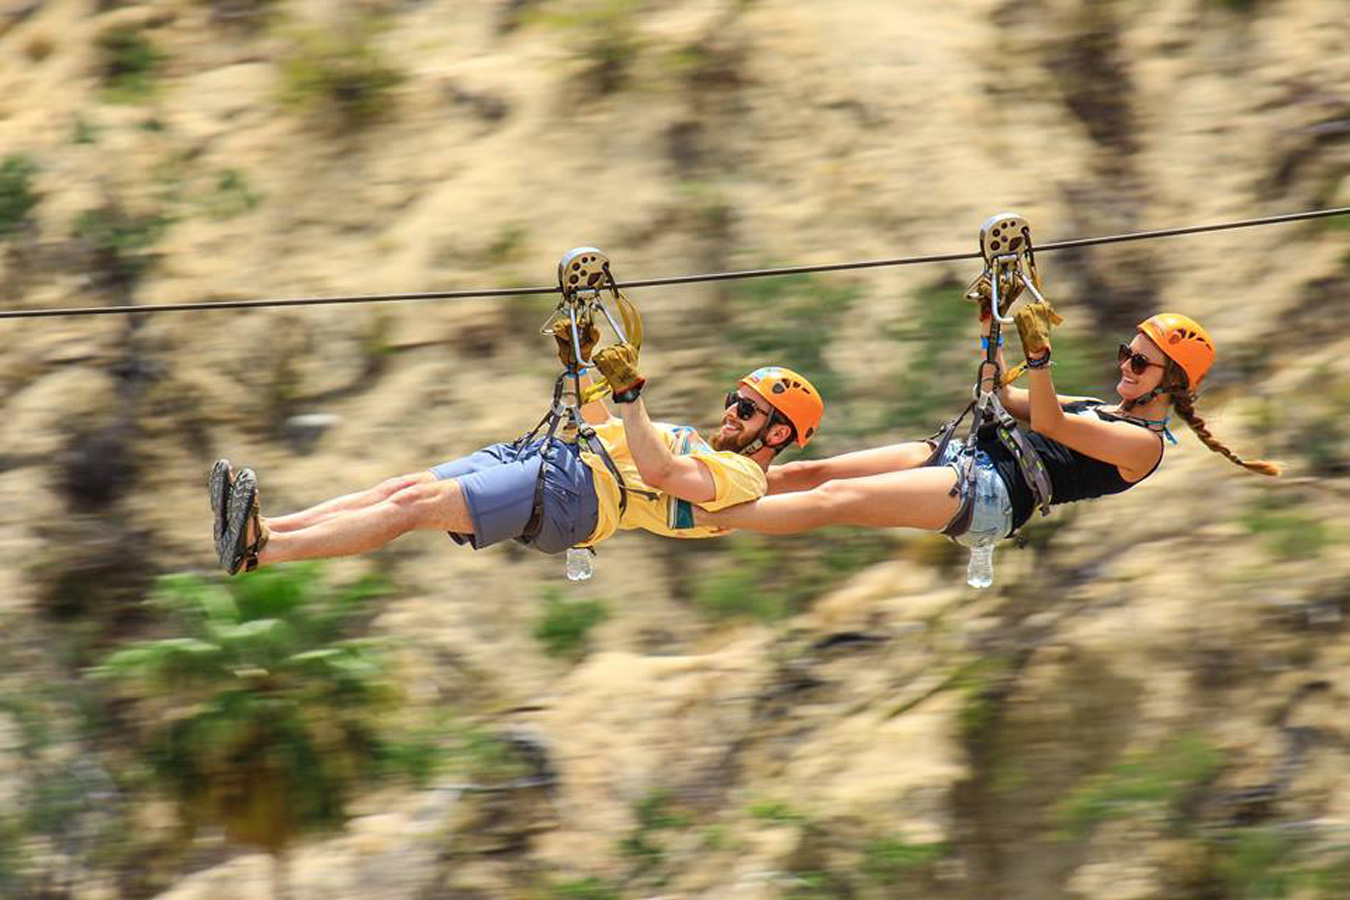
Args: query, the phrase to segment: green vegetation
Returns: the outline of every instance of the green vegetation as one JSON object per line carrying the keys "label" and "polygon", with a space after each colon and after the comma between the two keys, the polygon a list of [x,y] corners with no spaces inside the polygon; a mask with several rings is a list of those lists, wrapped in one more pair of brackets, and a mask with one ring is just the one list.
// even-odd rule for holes
{"label": "green vegetation", "polygon": [[36,163],[25,154],[8,154],[0,164],[0,241],[19,235],[31,220],[29,216],[40,200],[40,196],[33,187],[33,180],[38,171]]}
{"label": "green vegetation", "polygon": [[1107,820],[1134,815],[1145,809],[1166,811],[1174,818],[1179,816],[1179,805],[1215,776],[1223,761],[1221,753],[1200,736],[1191,735],[1172,740],[1151,751],[1134,755],[1100,775],[1089,778],[1061,801],[1056,810],[1065,837],[1085,837],[1099,824]]}
{"label": "green vegetation", "polygon": [[1278,559],[1288,561],[1318,558],[1333,542],[1333,533],[1326,523],[1305,512],[1296,498],[1263,493],[1249,507],[1242,518],[1242,523],[1249,533],[1260,537],[1267,550]]}
{"label": "green vegetation", "polygon": [[99,36],[96,43],[99,75],[104,87],[103,97],[110,102],[133,103],[145,100],[154,94],[165,59],[139,26],[127,24],[110,28]]}
{"label": "green vegetation", "polygon": [[525,18],[559,31],[565,43],[582,65],[581,77],[584,83],[602,95],[621,90],[628,82],[631,68],[643,48],[643,41],[637,25],[637,14],[643,6],[643,0],[553,0]]}
{"label": "green vegetation", "polygon": [[904,883],[917,870],[925,868],[942,858],[948,851],[947,845],[941,842],[911,843],[897,837],[887,837],[874,840],[864,848],[862,870],[871,880],[880,885],[895,885]]}
{"label": "green vegetation", "polygon": [[659,836],[660,832],[689,827],[692,823],[691,817],[677,808],[670,791],[656,790],[634,806],[634,813],[637,823],[634,829],[620,844],[621,852],[635,864],[634,877],[659,876],[666,859],[666,850]]}
{"label": "green vegetation", "polygon": [[[912,349],[889,394],[892,398],[881,427],[919,436],[930,434],[969,403],[981,357],[973,303],[963,300],[963,285],[946,279],[918,291],[911,306],[912,315],[887,331],[889,338]],[[1054,376],[1057,392],[1068,395],[1092,395],[1101,392],[1100,376],[1092,374],[1099,368],[1110,365],[1106,359],[1096,360],[1088,343],[1062,328],[1053,334],[1055,363]],[[1004,326],[1005,359],[1010,368],[1022,359],[1016,327]]]}
{"label": "green vegetation", "polygon": [[564,600],[557,589],[547,588],[544,592],[544,610],[534,630],[534,636],[544,647],[546,654],[551,657],[577,660],[585,656],[589,649],[589,632],[609,617],[608,605],[599,600]]}
{"label": "green vegetation", "polygon": [[219,171],[215,176],[213,187],[205,201],[205,206],[210,216],[219,219],[228,219],[251,211],[257,207],[261,201],[261,196],[250,188],[245,175],[237,169],[230,168]]}
{"label": "green vegetation", "polygon": [[750,534],[735,534],[721,541],[718,548],[720,559],[712,571],[694,578],[692,603],[706,615],[717,620],[747,618],[769,623],[800,612],[808,603],[862,569],[888,557],[891,551],[891,538],[883,533],[839,526],[812,536],[779,536],[771,538]]}
{"label": "green vegetation", "polygon": [[96,271],[110,283],[123,286],[134,285],[154,263],[154,257],[146,251],[158,241],[173,221],[171,217],[160,211],[137,214],[129,211],[113,200],[100,207],[83,212],[77,217],[74,227],[74,237],[86,243],[93,254],[93,265]]}
{"label": "green vegetation", "polygon": [[192,575],[164,576],[149,601],[176,626],[173,636],[133,644],[110,655],[94,672],[135,703],[145,726],[141,747],[157,780],[176,802],[182,823],[189,832],[201,823],[220,824],[229,839],[280,854],[301,832],[338,827],[346,820],[346,803],[359,784],[388,776],[398,764],[414,761],[414,774],[425,774],[426,756],[392,742],[382,716],[395,711],[398,700],[377,644],[356,636],[369,614],[366,606],[385,589],[374,579],[334,588],[322,581],[317,565],[278,566],[226,584]]}
{"label": "green vegetation", "polygon": [[1350,853],[1343,844],[1321,845],[1309,832],[1276,825],[1260,825],[1223,829],[1207,838],[1206,842],[1213,878],[1224,890],[1223,896],[1232,900],[1338,900],[1350,895]]}
{"label": "green vegetation", "polygon": [[755,819],[779,825],[799,825],[807,823],[806,815],[793,808],[784,801],[770,798],[754,802],[748,809],[748,813]]}
{"label": "green vegetation", "polygon": [[[725,334],[729,345],[737,348],[737,360],[763,360],[791,368],[807,376],[825,398],[843,397],[843,382],[826,360],[824,354],[834,337],[835,328],[862,294],[858,287],[805,275],[743,280],[730,283],[727,307],[733,315]],[[730,385],[745,374],[739,367],[722,374],[722,382]],[[836,423],[826,430],[838,431],[847,416],[835,416]]]}
{"label": "green vegetation", "polygon": [[623,895],[618,889],[594,877],[560,880],[549,885],[547,896],[552,900],[621,900]]}
{"label": "green vegetation", "polygon": [[282,62],[283,99],[327,121],[338,131],[361,130],[389,113],[391,106],[391,91],[405,80],[404,74],[387,62],[375,40],[383,27],[374,18],[366,17],[354,21],[339,29],[329,31],[311,30],[294,33],[292,49]]}

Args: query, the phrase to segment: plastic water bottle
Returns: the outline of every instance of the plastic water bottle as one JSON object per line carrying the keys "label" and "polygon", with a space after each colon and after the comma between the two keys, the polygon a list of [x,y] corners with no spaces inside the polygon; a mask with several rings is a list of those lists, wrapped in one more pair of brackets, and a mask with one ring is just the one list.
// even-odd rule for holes
{"label": "plastic water bottle", "polygon": [[569,581],[576,582],[589,580],[593,575],[592,553],[589,549],[573,547],[566,550],[566,576]]}
{"label": "plastic water bottle", "polygon": [[987,588],[993,584],[993,554],[996,541],[986,538],[981,538],[975,542],[971,548],[967,572],[967,582],[971,587],[979,589]]}

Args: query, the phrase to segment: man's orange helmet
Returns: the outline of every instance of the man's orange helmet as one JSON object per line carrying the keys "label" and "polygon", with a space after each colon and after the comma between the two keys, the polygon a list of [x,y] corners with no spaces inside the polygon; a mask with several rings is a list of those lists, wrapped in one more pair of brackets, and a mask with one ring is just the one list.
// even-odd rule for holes
{"label": "man's orange helmet", "polygon": [[795,428],[797,445],[805,447],[818,428],[824,413],[824,404],[820,394],[806,378],[791,369],[773,366],[758,368],[741,380],[740,384],[750,388],[760,395],[780,413]]}
{"label": "man's orange helmet", "polygon": [[1138,325],[1138,330],[1147,336],[1172,360],[1184,371],[1188,379],[1188,389],[1196,391],[1215,361],[1216,351],[1213,342],[1207,332],[1194,320],[1182,314],[1162,313],[1151,317]]}

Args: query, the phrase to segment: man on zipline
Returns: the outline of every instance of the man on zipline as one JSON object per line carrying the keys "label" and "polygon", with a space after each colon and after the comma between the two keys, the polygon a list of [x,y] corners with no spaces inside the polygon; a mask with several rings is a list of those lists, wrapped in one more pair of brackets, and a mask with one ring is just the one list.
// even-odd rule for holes
{"label": "man on zipline", "polygon": [[[721,527],[692,527],[692,505],[711,511],[763,497],[767,489],[766,469],[781,450],[793,442],[804,447],[817,430],[824,411],[823,400],[807,379],[789,369],[765,366],[746,376],[726,397],[720,430],[706,443],[692,427],[653,423],[640,396],[645,381],[637,371],[638,348],[626,342],[596,351],[592,362],[614,388],[620,416],[614,419],[601,399],[583,404],[580,412],[614,465],[574,443],[552,437],[497,444],[427,470],[391,478],[367,490],[331,499],[294,514],[263,518],[259,513],[256,474],[245,467],[234,476],[226,459],[215,463],[209,481],[217,551],[222,566],[231,574],[281,562],[352,555],[375,550],[413,529],[447,531],[456,542],[479,549],[513,538],[545,553],[558,553],[575,546],[590,547],[622,529],[640,529],[676,538],[708,538],[728,533]],[[600,334],[588,321],[574,345],[571,323],[559,320],[553,328],[561,361],[570,370],[577,367],[575,346],[588,358]]]}

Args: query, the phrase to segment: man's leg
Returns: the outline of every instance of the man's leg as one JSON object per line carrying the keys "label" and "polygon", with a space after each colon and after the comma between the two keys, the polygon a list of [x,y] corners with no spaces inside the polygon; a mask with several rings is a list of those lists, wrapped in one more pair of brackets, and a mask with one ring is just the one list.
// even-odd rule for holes
{"label": "man's leg", "polygon": [[366,508],[387,500],[395,494],[414,485],[435,481],[435,476],[430,470],[390,478],[371,488],[330,499],[298,512],[265,519],[273,534],[295,531],[313,526],[338,514]]}
{"label": "man's leg", "polygon": [[[282,562],[353,555],[378,549],[399,536],[413,530],[435,530],[472,534],[473,522],[458,479],[437,480],[429,473],[405,476],[410,482],[385,497],[363,506],[334,510],[313,524],[288,531],[274,531],[259,556],[259,563],[265,565]],[[264,519],[270,530],[274,520]]]}

